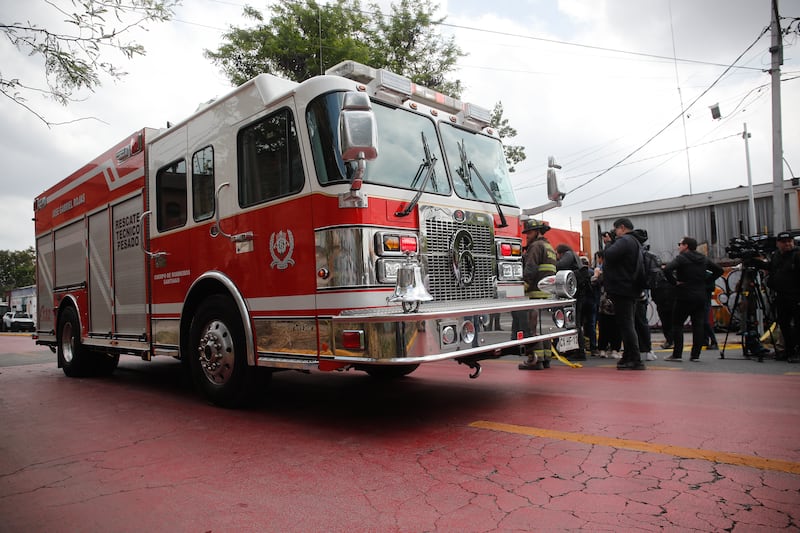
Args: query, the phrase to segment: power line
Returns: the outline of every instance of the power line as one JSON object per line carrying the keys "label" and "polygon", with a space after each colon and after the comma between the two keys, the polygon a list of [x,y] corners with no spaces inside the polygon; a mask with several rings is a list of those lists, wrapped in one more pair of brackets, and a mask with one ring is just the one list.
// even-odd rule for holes
{"label": "power line", "polygon": [[[669,62],[678,61],[687,63],[733,68],[729,65],[704,61],[670,57],[640,52],[634,52],[625,50],[571,42],[532,36],[521,34],[485,29],[447,23],[439,21],[438,25],[460,29],[492,34],[531,40],[566,46],[570,46],[600,51],[616,53],[669,61]],[[755,67],[739,66],[738,68],[742,69],[762,71],[763,69]]]}
{"label": "power line", "polygon": [[[668,156],[673,156],[685,151],[685,147],[667,152],[620,164],[618,167],[628,166]],[[688,147],[690,150],[732,138],[741,136],[741,131],[737,133],[718,138],[712,140],[697,144]],[[541,181],[537,181],[526,185],[515,187],[515,190],[519,190],[531,188],[543,185],[545,182],[545,177],[541,177]],[[571,176],[566,176],[564,180],[572,180],[599,172],[595,170],[582,173]],[[655,168],[662,165],[664,163],[659,163]],[[648,169],[645,173],[649,172],[654,169]]]}
{"label": "power line", "polygon": [[[727,64],[698,60],[672,57],[646,53],[579,43],[502,31],[486,29],[448,23],[441,21],[432,21],[430,24],[434,25],[477,32],[494,35],[499,35],[560,45],[641,57],[671,62],[678,61],[684,63],[732,68]],[[370,16],[380,15],[386,18],[392,18],[392,14],[361,10],[349,10]],[[221,31],[227,31],[227,29],[210,26],[177,19],[172,19],[176,22],[214,29]],[[207,0],[214,2],[228,5],[245,7],[245,4],[215,0]],[[746,70],[763,71],[762,67],[736,66],[735,68]],[[474,68],[493,68],[491,67],[470,67]]]}
{"label": "power line", "polygon": [[612,170],[644,148],[676,122],[718,83],[735,65],[763,36],[769,29],[767,26],[750,45],[718,76],[716,80],[712,83],[684,109],[670,121],[661,129],[653,135],[637,148],[614,164],[587,181],[568,192],[570,194],[596,180]]}

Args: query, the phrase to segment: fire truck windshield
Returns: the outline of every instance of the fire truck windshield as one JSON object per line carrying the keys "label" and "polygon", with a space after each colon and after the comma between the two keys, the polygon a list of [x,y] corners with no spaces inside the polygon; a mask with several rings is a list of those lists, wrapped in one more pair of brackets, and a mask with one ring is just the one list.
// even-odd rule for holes
{"label": "fire truck windshield", "polygon": [[[447,123],[441,123],[441,132],[449,169],[454,181],[454,187],[457,194],[463,198],[491,202],[497,201],[501,204],[517,206],[505,160],[502,144],[496,139],[462,129]],[[485,187],[473,174],[468,167],[469,162],[478,170],[486,183]]]}
{"label": "fire truck windshield", "polygon": [[[457,194],[464,199],[492,202],[513,206],[517,206],[506,165],[502,145],[497,139],[440,122],[439,134],[433,120],[426,116],[405,109],[372,102],[378,128],[379,156],[367,165],[363,182],[450,196],[454,187]],[[330,93],[312,100],[307,109],[306,120],[309,129],[314,160],[319,182],[323,185],[350,181],[356,166],[342,162],[338,149],[338,118],[344,93]],[[460,171],[461,163],[459,145],[469,154],[469,159],[485,179],[486,187],[476,179],[468,186]],[[450,171],[450,181],[445,164]],[[445,154],[440,151],[443,143]]]}

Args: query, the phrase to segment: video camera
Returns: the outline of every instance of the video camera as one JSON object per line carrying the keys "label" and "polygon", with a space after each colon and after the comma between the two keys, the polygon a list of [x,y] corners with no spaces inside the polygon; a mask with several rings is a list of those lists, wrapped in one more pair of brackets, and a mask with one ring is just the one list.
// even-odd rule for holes
{"label": "video camera", "polygon": [[734,259],[741,259],[745,261],[761,256],[766,256],[777,249],[775,237],[767,234],[746,237],[748,236],[743,236],[735,237],[730,239],[729,244],[725,249],[729,258]]}

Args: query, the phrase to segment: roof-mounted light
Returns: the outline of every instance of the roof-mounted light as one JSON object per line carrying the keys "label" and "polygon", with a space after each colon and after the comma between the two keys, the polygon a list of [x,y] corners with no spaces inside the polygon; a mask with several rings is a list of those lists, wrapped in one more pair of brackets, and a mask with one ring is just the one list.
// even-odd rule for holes
{"label": "roof-mounted light", "polygon": [[470,103],[466,103],[463,108],[465,120],[475,123],[482,126],[488,126],[491,122],[491,112],[487,109]]}
{"label": "roof-mounted light", "polygon": [[368,84],[376,78],[376,69],[359,63],[354,61],[348,60],[349,61],[344,61],[326,70],[324,74],[338,76],[357,81],[363,83]]}
{"label": "roof-mounted light", "polygon": [[491,121],[491,114],[489,110],[473,104],[465,104],[460,100],[414,83],[409,78],[384,69],[377,69],[349,60],[340,63],[328,69],[325,74],[339,76],[354,80],[368,85],[371,93],[377,97],[393,101],[398,104],[406,103],[411,100],[408,104],[411,108],[416,109],[412,102],[424,104],[441,111],[456,115],[463,116],[465,121],[475,125],[479,128],[487,127]]}
{"label": "roof-mounted light", "polygon": [[412,91],[413,83],[409,78],[395,74],[384,69],[379,69],[377,72],[377,84],[380,88],[409,97],[412,95]]}

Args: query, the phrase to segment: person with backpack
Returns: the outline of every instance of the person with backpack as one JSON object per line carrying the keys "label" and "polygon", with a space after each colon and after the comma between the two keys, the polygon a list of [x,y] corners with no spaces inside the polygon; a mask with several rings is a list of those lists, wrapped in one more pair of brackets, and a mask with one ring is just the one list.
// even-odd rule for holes
{"label": "person with backpack", "polygon": [[691,320],[693,338],[690,357],[691,362],[698,362],[705,339],[704,325],[708,320],[705,314],[705,305],[707,298],[707,285],[709,277],[714,281],[724,273],[723,269],[718,265],[696,250],[697,246],[696,238],[684,237],[678,244],[680,253],[666,265],[664,271],[667,279],[676,286],[676,300],[672,323],[673,328],[674,344],[672,355],[664,360],[682,362],[683,340],[682,328],[688,316]]}
{"label": "person with backpack", "polygon": [[576,304],[576,310],[575,314],[577,334],[579,343],[579,348],[575,354],[568,357],[572,360],[586,360],[583,327],[584,318],[591,313],[592,298],[591,285],[590,281],[591,275],[588,271],[588,267],[583,264],[570,246],[562,243],[556,246],[555,250],[557,259],[556,266],[556,271],[567,270],[571,270],[575,276],[577,285],[577,291],[575,296]]}
{"label": "person with backpack", "polygon": [[607,294],[613,303],[617,323],[619,327],[623,345],[623,357],[617,364],[617,370],[645,370],[646,366],[642,362],[635,325],[635,313],[636,303],[644,287],[644,268],[642,263],[641,246],[638,240],[629,233],[635,228],[630,219],[622,217],[616,220],[613,225],[616,237],[604,250],[604,284]]}
{"label": "person with backpack", "polygon": [[657,357],[652,350],[652,341],[649,323],[647,316],[647,310],[649,306],[649,290],[651,286],[651,269],[655,268],[654,264],[659,264],[658,269],[660,272],[660,263],[654,254],[649,252],[649,245],[644,245],[648,238],[647,230],[638,228],[630,232],[640,243],[645,276],[645,290],[642,291],[636,303],[635,314],[635,325],[639,344],[639,348],[642,358],[651,361],[656,360]]}
{"label": "person with backpack", "polygon": [[645,265],[646,270],[651,273],[649,285],[651,297],[656,306],[662,331],[665,341],[661,345],[661,349],[672,349],[674,345],[674,339],[672,325],[672,318],[675,302],[675,289],[666,278],[663,270],[664,265],[659,257],[649,252],[647,253],[658,261],[657,271],[654,264]]}

